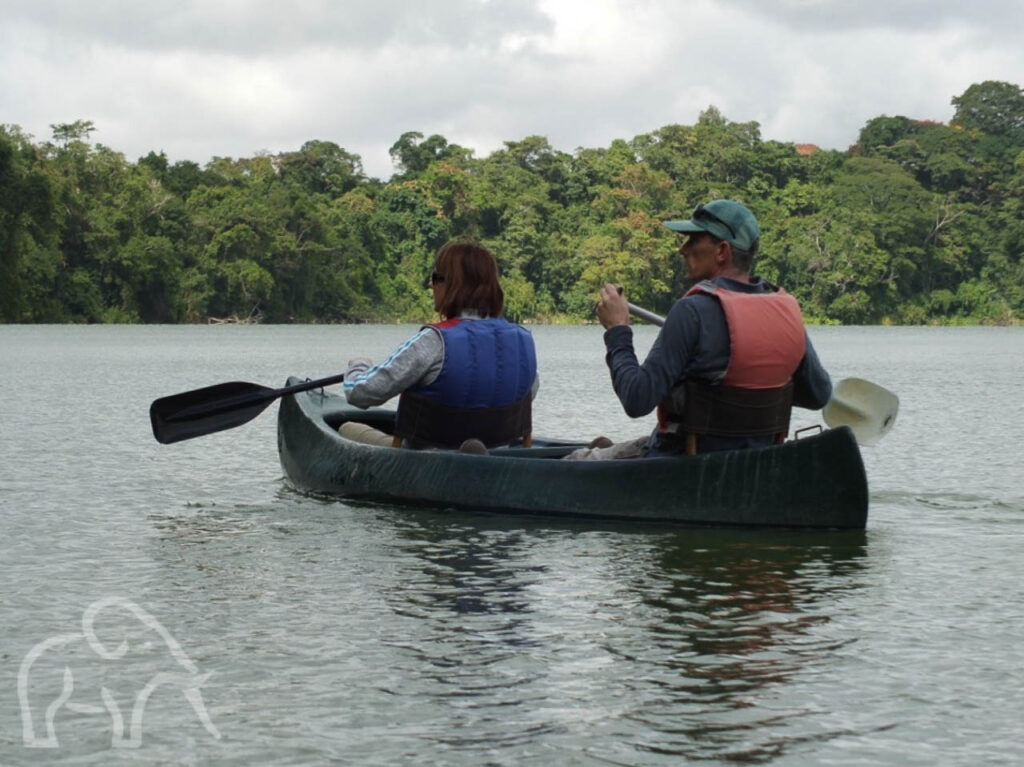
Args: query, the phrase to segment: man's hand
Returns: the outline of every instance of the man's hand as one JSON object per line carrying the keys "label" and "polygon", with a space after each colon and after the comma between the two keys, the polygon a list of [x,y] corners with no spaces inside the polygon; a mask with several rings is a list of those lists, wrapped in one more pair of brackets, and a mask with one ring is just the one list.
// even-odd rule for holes
{"label": "man's hand", "polygon": [[601,290],[601,299],[596,307],[597,317],[605,329],[629,324],[629,315],[628,304],[621,287],[607,282]]}

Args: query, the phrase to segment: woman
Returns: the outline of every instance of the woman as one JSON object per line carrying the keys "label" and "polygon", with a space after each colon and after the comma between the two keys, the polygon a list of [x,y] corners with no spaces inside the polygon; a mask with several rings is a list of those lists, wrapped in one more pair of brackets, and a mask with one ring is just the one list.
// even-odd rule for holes
{"label": "woman", "polygon": [[[503,292],[499,283],[497,263],[490,251],[470,240],[452,240],[437,251],[431,281],[435,308],[444,321],[426,326],[399,347],[382,363],[372,366],[368,360],[351,360],[342,389],[351,404],[363,408],[380,404],[401,393],[395,431],[408,447],[461,447],[469,451],[478,448],[477,440],[488,446],[530,440],[530,404],[538,388],[535,347],[529,331],[502,318]],[[343,424],[340,432],[348,438],[380,444],[399,441],[385,435],[359,435],[367,427],[351,423]]]}

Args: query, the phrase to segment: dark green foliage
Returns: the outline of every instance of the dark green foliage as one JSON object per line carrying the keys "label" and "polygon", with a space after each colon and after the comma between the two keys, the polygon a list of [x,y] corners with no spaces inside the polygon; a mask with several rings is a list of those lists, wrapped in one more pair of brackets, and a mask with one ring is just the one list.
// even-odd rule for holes
{"label": "dark green foliage", "polygon": [[54,188],[39,150],[16,127],[0,125],[0,322],[13,322],[35,319],[32,310],[32,298],[38,283],[47,281],[52,275],[57,230]]}
{"label": "dark green foliage", "polygon": [[686,216],[696,203],[723,196],[742,200],[758,214],[763,234],[755,272],[780,283],[799,298],[809,319],[847,323],[1020,322],[1024,313],[1024,93],[1014,84],[985,81],[952,100],[957,112],[950,124],[885,115],[867,121],[855,144],[846,152],[761,140],[758,123],[734,123],[710,106],[693,125],[670,125],[603,148],[580,148],[571,154],[556,149],[542,136],[526,136],[482,158],[436,134],[404,133],[390,149],[398,172],[388,183],[365,177],[360,158],[330,141],[308,141],[295,151],[247,158],[173,162],[156,150],[130,164],[121,154],[89,140],[96,127],[87,119],[53,126],[53,142],[35,144],[15,126],[0,126],[0,322],[204,322],[211,318],[281,322],[421,321],[432,317],[432,302],[425,284],[436,248],[452,236],[473,235],[493,250],[502,270],[508,316],[517,319],[588,319],[599,286],[607,280],[625,284],[632,301],[665,313],[682,290],[678,237],[661,225],[661,220]]}
{"label": "dark green foliage", "polygon": [[1021,87],[1010,83],[993,81],[971,85],[960,97],[954,97],[951,102],[957,109],[952,123],[993,136],[1006,137],[1019,144],[1024,138],[1024,92]]}

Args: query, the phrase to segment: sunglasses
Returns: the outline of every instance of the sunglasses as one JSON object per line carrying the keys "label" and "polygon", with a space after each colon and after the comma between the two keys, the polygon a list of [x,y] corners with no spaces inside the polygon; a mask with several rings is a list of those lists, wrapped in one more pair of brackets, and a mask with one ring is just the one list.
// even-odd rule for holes
{"label": "sunglasses", "polygon": [[430,287],[430,286],[445,282],[445,277],[441,274],[434,270],[424,281],[424,287]]}
{"label": "sunglasses", "polygon": [[729,223],[720,218],[710,211],[705,208],[704,204],[698,204],[692,212],[691,219],[702,219],[717,223],[725,227],[731,234],[734,239],[737,237],[736,233]]}

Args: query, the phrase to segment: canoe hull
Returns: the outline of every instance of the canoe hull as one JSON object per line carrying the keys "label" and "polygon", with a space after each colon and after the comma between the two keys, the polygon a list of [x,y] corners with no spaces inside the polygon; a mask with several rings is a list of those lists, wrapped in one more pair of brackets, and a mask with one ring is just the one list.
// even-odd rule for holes
{"label": "canoe hull", "polygon": [[[278,420],[279,455],[287,476],[297,489],[365,501],[506,513],[704,525],[807,527],[863,529],[867,519],[868,493],[863,463],[852,433],[845,427],[775,447],[714,453],[692,457],[606,461],[570,461],[528,457],[530,450],[509,451],[520,455],[471,455],[448,451],[416,451],[370,446],[343,439],[335,429],[340,420],[387,422],[394,412],[377,409],[363,411],[348,407],[342,398],[313,391],[282,398]],[[544,455],[543,446],[533,454]]]}

